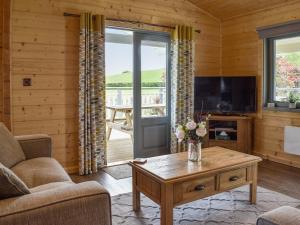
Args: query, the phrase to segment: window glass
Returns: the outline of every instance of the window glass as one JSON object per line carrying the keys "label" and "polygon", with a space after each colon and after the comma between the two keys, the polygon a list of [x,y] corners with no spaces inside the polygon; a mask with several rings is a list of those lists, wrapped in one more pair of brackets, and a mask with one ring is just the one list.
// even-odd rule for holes
{"label": "window glass", "polygon": [[142,117],[162,117],[166,116],[166,93],[167,85],[166,87],[167,71],[167,44],[166,42],[143,40],[141,44],[141,97]]}
{"label": "window glass", "polygon": [[281,102],[288,102],[290,94],[300,97],[300,37],[299,37],[286,38],[282,39],[278,39],[274,41],[274,57],[275,55],[274,64],[274,100]]}

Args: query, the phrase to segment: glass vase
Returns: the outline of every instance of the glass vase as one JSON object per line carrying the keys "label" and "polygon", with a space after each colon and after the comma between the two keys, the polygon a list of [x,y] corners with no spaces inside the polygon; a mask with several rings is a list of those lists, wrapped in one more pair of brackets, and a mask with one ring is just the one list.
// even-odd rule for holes
{"label": "glass vase", "polygon": [[189,142],[188,145],[188,160],[195,162],[197,162],[201,161],[202,158],[202,154],[201,153],[202,147],[200,142],[198,143]]}

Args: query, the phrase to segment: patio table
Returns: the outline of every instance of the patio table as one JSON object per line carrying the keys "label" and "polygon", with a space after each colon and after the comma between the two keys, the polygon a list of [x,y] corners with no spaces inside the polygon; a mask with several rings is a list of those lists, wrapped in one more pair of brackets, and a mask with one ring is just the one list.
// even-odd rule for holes
{"label": "patio table", "polygon": [[[110,138],[111,133],[112,129],[114,129],[130,134],[132,141],[133,139],[133,107],[131,106],[116,106],[118,105],[111,106],[109,105],[105,107],[110,110],[111,110],[111,115],[110,120],[107,124],[108,129],[107,136],[107,140],[111,139]],[[152,104],[150,105],[144,105],[143,104],[142,109],[157,109],[159,113],[162,116],[164,114],[165,104]],[[117,112],[120,112],[125,114],[125,120],[123,123],[117,122],[116,117]]]}

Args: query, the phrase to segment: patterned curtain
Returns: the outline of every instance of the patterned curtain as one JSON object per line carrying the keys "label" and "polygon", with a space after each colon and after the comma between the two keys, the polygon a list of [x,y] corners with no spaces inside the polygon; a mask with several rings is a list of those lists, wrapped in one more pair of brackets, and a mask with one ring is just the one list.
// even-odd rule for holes
{"label": "patterned curtain", "polygon": [[171,46],[171,77],[172,81],[171,96],[171,152],[174,153],[183,151],[187,151],[186,145],[179,144],[175,135],[176,126],[186,122],[187,117],[193,118],[194,110],[194,43],[193,34],[194,36],[194,30],[192,27],[184,26],[177,26],[172,35]]}
{"label": "patterned curtain", "polygon": [[80,62],[79,81],[79,174],[82,175],[89,174],[97,172],[98,167],[106,165],[106,133],[105,96],[105,73],[104,34],[105,30],[104,17],[99,15],[93,15],[89,13],[83,13],[80,18],[80,49],[79,58]]}

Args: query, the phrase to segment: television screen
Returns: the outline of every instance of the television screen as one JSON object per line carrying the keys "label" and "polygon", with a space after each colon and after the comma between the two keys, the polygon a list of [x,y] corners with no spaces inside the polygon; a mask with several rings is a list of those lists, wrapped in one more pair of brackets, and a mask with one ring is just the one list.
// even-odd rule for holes
{"label": "television screen", "polygon": [[200,111],[212,113],[248,113],[256,111],[256,76],[246,76],[242,77],[195,77],[195,111]]}

